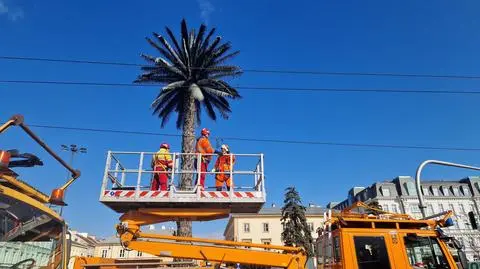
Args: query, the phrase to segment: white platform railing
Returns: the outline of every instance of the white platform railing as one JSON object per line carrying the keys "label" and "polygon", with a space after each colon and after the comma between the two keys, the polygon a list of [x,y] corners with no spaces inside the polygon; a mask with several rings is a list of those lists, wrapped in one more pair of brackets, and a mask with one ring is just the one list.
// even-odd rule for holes
{"label": "white platform railing", "polygon": [[[233,167],[234,168],[227,172],[210,171],[214,168],[215,160],[220,156],[216,154],[182,153],[174,152],[170,153],[173,163],[173,168],[168,171],[154,171],[151,161],[156,152],[137,152],[109,151],[107,156],[102,186],[102,193],[106,190],[133,190],[137,192],[141,191],[150,190],[150,185],[154,174],[167,174],[169,179],[168,186],[168,190],[177,193],[197,193],[201,191],[200,184],[200,167],[202,157],[211,156],[211,160],[206,171],[205,191],[216,191],[216,187],[211,185],[215,180],[215,175],[228,173],[231,180],[231,185],[230,192],[241,191],[251,191],[265,193],[264,160],[264,154],[239,154],[233,153],[229,156],[236,158]],[[192,181],[192,186],[185,190],[180,190],[180,180],[183,175],[191,175]],[[189,157],[194,159],[194,170],[185,170],[181,168],[181,160]]]}

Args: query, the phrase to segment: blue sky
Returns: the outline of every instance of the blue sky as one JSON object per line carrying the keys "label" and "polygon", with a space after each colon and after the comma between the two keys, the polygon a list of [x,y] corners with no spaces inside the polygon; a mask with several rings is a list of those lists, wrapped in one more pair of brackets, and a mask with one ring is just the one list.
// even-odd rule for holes
{"label": "blue sky", "polygon": [[[0,55],[100,60],[141,63],[140,52],[156,53],[143,39],[153,31],[164,33],[164,26],[171,26],[177,33],[181,19],[186,18],[190,26],[196,26],[205,21],[242,53],[233,61],[245,69],[316,70],[347,72],[375,72],[480,75],[479,3],[472,1],[453,3],[449,1],[403,1],[395,3],[380,1],[274,1],[244,1],[240,2],[207,0],[197,1],[142,1],[142,5],[124,1],[114,3],[94,1],[68,2],[56,0],[45,3],[23,0],[0,0]],[[310,93],[241,90],[243,99],[232,103],[233,111],[230,120],[214,122],[204,118],[203,125],[211,129],[214,136],[337,142],[342,143],[365,143],[480,148],[478,119],[480,95],[374,93]],[[281,204],[283,192],[287,186],[296,185],[305,202],[325,205],[328,201],[345,199],[348,189],[354,186],[364,186],[401,175],[413,175],[418,163],[431,158],[479,165],[480,152],[390,149],[265,143],[225,140],[236,153],[265,153],[268,203]],[[158,119],[152,116],[149,105],[158,92],[157,88],[101,87],[42,85],[0,84],[1,104],[0,119],[6,120],[14,113],[24,114],[28,123],[88,128],[98,128],[170,133],[178,133],[172,120],[162,131]],[[103,236],[113,234],[118,215],[98,202],[100,185],[107,150],[153,151],[163,141],[171,142],[174,150],[179,150],[181,140],[167,137],[108,134],[41,129],[35,128],[36,132],[58,151],[61,144],[78,144],[88,147],[89,153],[76,158],[75,167],[82,169],[82,177],[67,191],[68,207],[64,213],[72,228]],[[245,73],[241,78],[231,81],[233,85],[275,87],[447,90],[478,90],[478,80],[297,75]],[[0,80],[48,80],[131,83],[139,72],[138,68],[94,65],[12,61],[0,60]],[[21,171],[23,178],[45,191],[62,183],[66,173],[50,159],[45,158],[46,166],[35,171]],[[24,151],[39,152],[19,131],[11,129],[0,141],[0,148],[17,147]],[[454,169],[434,168],[426,170],[426,177],[434,179],[456,179],[476,173]],[[200,235],[215,235],[223,231],[225,220],[212,223],[195,224],[194,233]]]}

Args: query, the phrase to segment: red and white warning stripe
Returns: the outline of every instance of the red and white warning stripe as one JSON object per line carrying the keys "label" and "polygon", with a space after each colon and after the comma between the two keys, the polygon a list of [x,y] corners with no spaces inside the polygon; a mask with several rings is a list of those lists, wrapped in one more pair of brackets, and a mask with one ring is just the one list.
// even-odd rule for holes
{"label": "red and white warning stripe", "polygon": [[[230,192],[226,191],[202,191],[201,194],[201,198],[230,198]],[[233,198],[255,198],[255,196],[254,192],[246,192],[242,191],[244,192],[233,192]]]}
{"label": "red and white warning stripe", "polygon": [[[128,198],[132,197],[132,199],[135,195],[135,191],[131,190],[130,191],[116,190],[107,190],[105,191],[104,192],[104,196],[113,197],[117,197]],[[142,198],[156,198],[154,197],[161,198],[165,198],[169,196],[169,192],[167,191],[141,191],[139,195],[141,199]]]}
{"label": "red and white warning stripe", "polygon": [[140,198],[165,198],[169,197],[169,192],[167,191],[141,191],[139,195]]}
{"label": "red and white warning stripe", "polygon": [[134,197],[135,191],[131,190],[130,191],[118,190],[105,190],[104,192],[104,196],[115,197]]}

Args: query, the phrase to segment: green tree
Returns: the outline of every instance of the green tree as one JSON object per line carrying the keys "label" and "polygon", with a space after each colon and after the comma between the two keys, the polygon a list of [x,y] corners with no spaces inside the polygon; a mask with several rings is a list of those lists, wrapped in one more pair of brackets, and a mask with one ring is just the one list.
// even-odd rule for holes
{"label": "green tree", "polygon": [[[188,29],[186,21],[182,19],[180,36],[178,40],[167,26],[165,30],[169,41],[163,36],[153,32],[153,39],[146,38],[147,42],[157,51],[157,56],[140,54],[148,63],[140,69],[144,70],[134,83],[158,83],[164,85],[151,105],[154,114],[161,118],[161,127],[163,128],[172,114],[177,113],[176,127],[182,130],[182,153],[195,153],[195,128],[200,122],[202,106],[210,118],[216,121],[218,112],[221,117],[227,119],[231,110],[228,99],[235,99],[240,98],[239,92],[222,79],[239,76],[242,72],[238,66],[224,64],[229,60],[238,55],[239,51],[230,52],[232,47],[230,42],[223,42],[220,36],[214,37],[215,27],[207,32],[207,28],[204,24],[200,25],[197,32],[193,29]],[[177,224],[178,236],[191,236],[191,222],[181,220]],[[195,159],[193,155],[181,157],[181,166],[183,170],[193,171]],[[181,174],[180,189],[192,189],[193,174]]]}
{"label": "green tree", "polygon": [[311,235],[311,232],[308,226],[305,214],[307,209],[302,204],[299,194],[294,187],[288,187],[286,190],[284,204],[282,208],[282,215],[281,222],[284,229],[281,235],[285,246],[290,246],[303,247],[306,251],[309,257],[313,256],[313,239]]}

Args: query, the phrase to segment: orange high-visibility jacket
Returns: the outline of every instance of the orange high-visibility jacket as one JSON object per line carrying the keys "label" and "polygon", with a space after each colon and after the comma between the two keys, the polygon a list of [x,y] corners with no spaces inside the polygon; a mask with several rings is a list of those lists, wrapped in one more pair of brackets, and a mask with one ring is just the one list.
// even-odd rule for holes
{"label": "orange high-visibility jacket", "polygon": [[[210,142],[207,137],[203,136],[197,140],[196,148],[196,152],[198,153],[205,154],[210,154],[214,153],[214,150],[210,143]],[[212,158],[211,154],[207,156],[202,156],[202,161],[210,161]]]}
{"label": "orange high-visibility jacket", "polygon": [[217,170],[219,172],[228,172],[232,169],[233,165],[235,162],[235,156],[231,154],[226,154],[218,157],[216,162],[215,165],[215,170]]}

